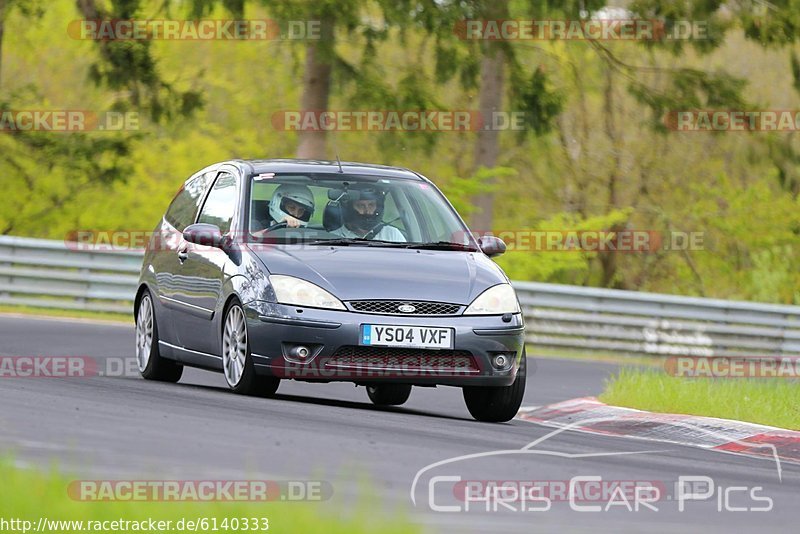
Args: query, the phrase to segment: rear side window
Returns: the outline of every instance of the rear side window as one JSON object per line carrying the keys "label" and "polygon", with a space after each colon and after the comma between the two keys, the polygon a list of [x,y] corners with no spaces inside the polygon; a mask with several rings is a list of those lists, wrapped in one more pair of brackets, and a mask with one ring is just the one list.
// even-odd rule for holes
{"label": "rear side window", "polygon": [[217,172],[215,171],[202,174],[190,179],[178,193],[173,200],[166,212],[165,218],[173,227],[182,232],[189,225],[193,223],[207,187]]}
{"label": "rear side window", "polygon": [[238,197],[235,177],[227,173],[221,173],[217,179],[206,200],[198,219],[198,223],[208,223],[218,226],[223,234],[229,232],[237,203]]}

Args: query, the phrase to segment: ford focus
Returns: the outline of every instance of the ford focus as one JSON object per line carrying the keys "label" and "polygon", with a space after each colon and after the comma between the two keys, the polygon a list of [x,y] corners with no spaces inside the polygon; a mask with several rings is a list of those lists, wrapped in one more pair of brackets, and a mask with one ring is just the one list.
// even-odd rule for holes
{"label": "ford focus", "polygon": [[400,405],[407,401],[414,387],[454,386],[462,388],[466,406],[476,420],[499,422],[515,417],[525,390],[524,324],[517,296],[506,275],[490,258],[506,251],[504,242],[494,236],[476,238],[433,182],[411,170],[366,164],[288,160],[232,161],[212,165],[191,176],[173,199],[151,237],[143,262],[134,308],[136,324],[136,358],[144,379],[177,382],[185,365],[221,372],[232,392],[270,397],[285,379],[319,382],[346,381],[365,387],[369,400],[378,405]]}

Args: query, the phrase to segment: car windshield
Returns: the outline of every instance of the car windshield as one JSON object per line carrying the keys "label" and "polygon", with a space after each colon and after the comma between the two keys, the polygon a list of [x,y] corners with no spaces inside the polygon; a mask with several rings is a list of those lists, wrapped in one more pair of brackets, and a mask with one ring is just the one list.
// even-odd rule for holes
{"label": "car windshield", "polygon": [[309,244],[451,249],[456,250],[477,250],[475,242],[468,230],[438,190],[425,181],[390,177],[351,175],[336,173],[293,174],[268,173],[252,175],[250,182],[249,234],[256,241],[265,241],[280,244]]}

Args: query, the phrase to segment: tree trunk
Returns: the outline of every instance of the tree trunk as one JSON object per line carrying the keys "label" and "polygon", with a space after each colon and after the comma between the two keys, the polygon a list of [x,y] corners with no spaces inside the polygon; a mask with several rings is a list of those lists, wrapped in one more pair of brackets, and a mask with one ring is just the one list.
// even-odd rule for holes
{"label": "tree trunk", "polygon": [[[608,66],[605,72],[606,82],[604,94],[604,130],[610,141],[612,153],[612,167],[609,174],[608,187],[608,210],[619,208],[619,182],[621,178],[622,164],[622,140],[615,121],[615,105],[613,79],[614,73]],[[618,267],[618,251],[599,251],[598,256],[602,269],[602,278],[601,283],[603,287],[610,287],[625,289],[626,285],[624,280],[615,280]],[[619,232],[625,229],[623,224],[616,224],[607,230],[614,232]]]}
{"label": "tree trunk", "polygon": [[[490,123],[494,112],[502,111],[506,56],[501,42],[487,41],[481,61],[479,100],[479,111],[485,124]],[[496,166],[499,154],[499,132],[489,129],[481,129],[478,133],[475,148],[475,168],[492,168]],[[473,198],[473,203],[478,210],[471,218],[471,229],[477,232],[487,232],[493,230],[494,202],[494,194],[488,191]],[[502,20],[508,18],[508,0],[493,0],[486,7],[485,18],[489,20]],[[495,182],[491,178],[486,185],[491,185]]]}
{"label": "tree trunk", "polygon": [[2,57],[3,59],[2,49],[4,33],[5,16],[6,14],[7,0],[0,0],[0,90],[2,87]]}
{"label": "tree trunk", "polygon": [[86,19],[99,19],[99,12],[96,5],[95,0],[76,0],[76,4],[82,16]]}
{"label": "tree trunk", "polygon": [[[310,41],[306,48],[306,56],[301,107],[303,112],[320,112],[328,110],[328,105],[330,90],[334,40],[333,27],[336,21],[331,17],[320,18],[321,23],[320,28],[321,36],[320,40]],[[326,131],[308,131],[300,130],[296,157],[307,159],[327,159],[326,142]]]}

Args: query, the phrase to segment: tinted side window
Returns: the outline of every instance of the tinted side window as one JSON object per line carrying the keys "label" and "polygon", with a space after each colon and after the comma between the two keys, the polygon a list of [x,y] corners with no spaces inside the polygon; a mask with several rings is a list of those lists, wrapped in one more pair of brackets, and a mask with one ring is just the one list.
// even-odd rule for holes
{"label": "tinted side window", "polygon": [[235,177],[227,173],[223,173],[218,177],[205,202],[198,219],[198,223],[207,223],[217,225],[223,234],[229,232],[237,203],[238,203],[238,196]]}
{"label": "tinted side window", "polygon": [[165,215],[166,220],[179,231],[183,231],[185,227],[193,223],[207,187],[216,172],[211,172],[199,175],[187,182],[174,198]]}

